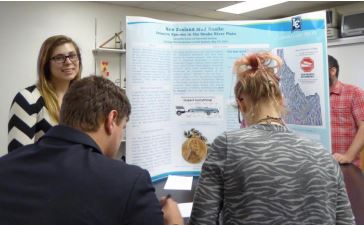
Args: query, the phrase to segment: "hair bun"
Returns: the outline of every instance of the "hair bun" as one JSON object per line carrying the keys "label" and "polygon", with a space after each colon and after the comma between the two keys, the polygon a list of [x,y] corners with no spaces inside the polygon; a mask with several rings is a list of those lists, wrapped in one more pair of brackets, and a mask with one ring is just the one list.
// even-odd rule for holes
{"label": "hair bun", "polygon": [[[282,65],[282,61],[279,57],[274,55],[269,52],[263,52],[259,53],[254,53],[240,58],[235,61],[233,70],[236,74],[244,72],[250,70],[253,72],[257,71],[259,69],[265,70],[278,68]],[[276,78],[279,80],[279,77]]]}
{"label": "hair bun", "polygon": [[248,63],[253,71],[255,71],[259,68],[261,64],[261,60],[258,55],[259,54],[250,54],[252,55],[248,55],[247,58]]}

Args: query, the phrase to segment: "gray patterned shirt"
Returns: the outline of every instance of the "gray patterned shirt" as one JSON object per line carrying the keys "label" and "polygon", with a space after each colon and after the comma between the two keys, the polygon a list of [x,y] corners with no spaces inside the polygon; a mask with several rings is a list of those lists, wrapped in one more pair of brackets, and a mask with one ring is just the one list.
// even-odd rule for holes
{"label": "gray patterned shirt", "polygon": [[285,127],[276,125],[254,125],[247,128],[224,133],[215,139],[208,151],[208,156],[203,166],[197,189],[194,198],[194,202],[189,225],[219,224],[219,220],[223,224],[280,225],[310,224],[314,225],[333,224],[355,224],[354,218],[340,168],[329,152],[320,145],[309,140],[298,136]]}

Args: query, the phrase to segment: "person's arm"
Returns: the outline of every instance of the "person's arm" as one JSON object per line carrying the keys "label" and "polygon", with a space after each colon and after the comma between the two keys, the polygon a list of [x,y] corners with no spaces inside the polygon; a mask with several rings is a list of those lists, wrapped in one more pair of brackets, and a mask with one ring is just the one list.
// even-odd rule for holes
{"label": "person's arm", "polygon": [[172,198],[168,197],[163,197],[160,201],[162,208],[164,221],[164,225],[184,225],[184,222],[180,212],[178,208],[177,204]]}
{"label": "person's arm", "polygon": [[345,154],[336,153],[333,155],[336,160],[340,163],[351,163],[356,157],[359,153],[364,147],[364,121],[361,121],[359,124],[358,130],[348,150]]}
{"label": "person's arm", "polygon": [[191,216],[189,220],[189,225],[196,225],[219,224],[219,217],[223,202],[223,190],[224,186],[223,179],[224,167],[226,156],[226,135],[221,135],[215,139],[211,146],[208,150],[208,155],[203,165],[197,188],[194,196],[193,205]]}
{"label": "person's arm", "polygon": [[37,119],[37,113],[35,109],[35,102],[31,102],[33,101],[31,94],[25,89],[23,91],[18,93],[15,97],[12,103],[9,114],[8,129],[8,152],[25,145],[34,143],[35,131],[35,126]]}
{"label": "person's arm", "polygon": [[151,179],[149,174],[146,170],[142,170],[138,175],[135,181],[134,187],[132,189],[128,202],[128,207],[124,215],[125,215],[123,221],[120,222],[125,225],[132,225],[136,224],[141,225],[163,225],[163,215],[160,203],[157,198],[155,194],[155,190],[151,183]]}
{"label": "person's arm", "polygon": [[335,161],[335,173],[336,173],[338,189],[337,189],[336,220],[336,225],[355,225],[355,221],[351,206],[346,189],[344,181],[342,172],[339,166]]}

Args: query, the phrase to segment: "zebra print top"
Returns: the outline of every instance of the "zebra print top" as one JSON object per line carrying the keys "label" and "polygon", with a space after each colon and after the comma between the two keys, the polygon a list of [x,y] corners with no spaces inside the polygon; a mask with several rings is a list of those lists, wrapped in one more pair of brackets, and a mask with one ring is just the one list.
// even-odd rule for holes
{"label": "zebra print top", "polygon": [[45,106],[43,98],[38,90],[35,85],[34,85],[20,91],[15,97],[11,105],[9,116],[8,129],[8,150],[9,152],[15,149],[28,144],[34,143],[50,128],[57,124],[54,120],[50,118],[48,111]]}
{"label": "zebra print top", "polygon": [[190,225],[223,224],[239,225],[244,224],[259,225],[263,224],[270,225],[276,224],[281,225],[310,224],[314,225],[335,224],[355,224],[354,218],[340,168],[329,153],[320,145],[304,138],[299,137],[284,127],[276,125],[260,125],[251,126],[247,128],[224,133],[216,138],[209,149],[207,158],[203,165],[195,195],[190,221]]}

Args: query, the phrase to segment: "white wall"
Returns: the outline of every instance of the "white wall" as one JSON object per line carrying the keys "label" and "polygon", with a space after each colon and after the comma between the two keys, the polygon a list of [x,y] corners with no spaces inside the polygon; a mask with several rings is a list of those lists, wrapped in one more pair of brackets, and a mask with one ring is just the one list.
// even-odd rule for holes
{"label": "white wall", "polygon": [[[343,82],[355,85],[364,89],[364,68],[363,70],[364,62],[363,56],[364,48],[364,43],[358,43],[354,44],[337,46],[328,46],[328,54],[334,56],[338,61],[340,68],[339,76],[339,80]],[[341,14],[353,12],[364,12],[364,2],[357,3],[336,8],[340,15]]]}
{"label": "white wall", "polygon": [[357,44],[338,46],[334,46],[328,47],[328,54],[334,56],[338,61],[340,67],[339,76],[339,80],[345,83],[351,84],[359,87],[364,89],[364,61],[363,57],[364,47],[364,43],[359,43],[361,44]]}
{"label": "white wall", "polygon": [[[70,36],[80,45],[83,59],[83,77],[94,73],[95,64],[92,50],[95,46],[95,18],[97,18],[97,47],[112,35],[125,26],[125,16],[142,16],[175,21],[186,20],[209,20],[202,18],[165,13],[154,11],[142,10],[97,2],[0,2],[0,66],[1,70],[0,93],[2,104],[0,111],[0,156],[7,152],[7,134],[8,112],[12,99],[19,90],[35,83],[37,79],[36,70],[37,55],[42,42],[49,36],[57,34],[64,34]],[[338,59],[341,66],[340,79],[346,82],[355,84],[364,88],[364,77],[362,71],[363,60],[360,53],[364,51],[364,43],[350,46],[344,46],[330,47],[327,51]],[[337,8],[340,13],[355,11],[364,11],[364,2]],[[120,62],[119,55],[106,55],[107,59],[112,63]],[[112,74],[119,73],[111,70],[115,67],[109,66]],[[98,57],[105,57],[101,53]]]}
{"label": "white wall", "polygon": [[[97,35],[97,47],[101,44],[125,25],[125,16],[143,16],[168,20],[207,20],[203,18],[186,16],[153,11],[142,10],[103,3],[91,2],[0,2],[0,66],[1,70],[0,93],[2,104],[0,111],[0,156],[7,153],[7,132],[8,114],[11,102],[16,93],[21,89],[31,85],[37,81],[36,68],[37,58],[39,49],[42,43],[47,37],[58,34],[64,34],[69,36],[75,40],[79,45],[81,49],[83,61],[83,71],[82,76],[87,76],[94,73],[94,58],[92,51],[95,45],[95,17],[98,22]],[[118,55],[109,56],[110,62],[120,61]]]}

